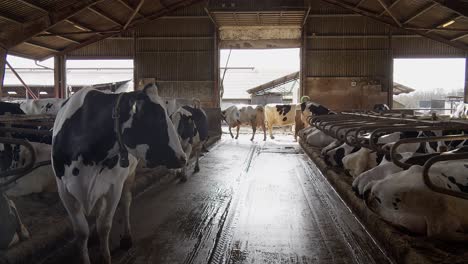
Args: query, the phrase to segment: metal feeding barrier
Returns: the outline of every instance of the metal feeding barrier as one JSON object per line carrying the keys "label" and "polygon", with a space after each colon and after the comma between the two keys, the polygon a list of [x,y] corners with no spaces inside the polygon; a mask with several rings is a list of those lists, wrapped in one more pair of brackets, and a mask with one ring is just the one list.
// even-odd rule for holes
{"label": "metal feeding barrier", "polygon": [[[365,147],[377,152],[389,154],[393,162],[398,166],[404,169],[408,169],[415,164],[408,163],[401,161],[401,155],[398,154],[398,148],[403,144],[438,142],[462,142],[468,139],[468,135],[463,134],[468,128],[468,123],[456,121],[442,121],[435,115],[424,118],[391,113],[389,114],[377,113],[343,112],[339,114],[309,117],[307,120],[311,126],[315,127],[323,132],[327,135],[343,141],[349,145],[359,147]],[[468,148],[464,149],[460,149],[456,152],[434,153],[423,156],[428,159],[423,166],[423,176],[424,184],[432,191],[468,200],[468,193],[459,192],[443,188],[434,184],[429,176],[429,172],[432,166],[440,162],[454,160],[459,160],[468,159]],[[453,133],[458,133],[456,135],[421,137],[407,138],[396,141],[390,150],[381,149],[385,144],[378,144],[379,138],[386,135],[396,132],[415,132],[419,133],[425,131],[449,131]]]}
{"label": "metal feeding barrier", "polygon": [[53,126],[55,116],[45,115],[30,116],[20,115],[8,115],[0,116],[0,139],[0,143],[7,145],[18,145],[23,146],[28,153],[30,157],[22,167],[4,170],[0,172],[0,178],[13,177],[4,181],[0,182],[0,191],[4,191],[8,186],[37,168],[51,164],[50,160],[40,162],[36,164],[36,154],[34,148],[28,140],[28,136],[36,136],[43,141],[50,144],[52,133],[51,129]]}

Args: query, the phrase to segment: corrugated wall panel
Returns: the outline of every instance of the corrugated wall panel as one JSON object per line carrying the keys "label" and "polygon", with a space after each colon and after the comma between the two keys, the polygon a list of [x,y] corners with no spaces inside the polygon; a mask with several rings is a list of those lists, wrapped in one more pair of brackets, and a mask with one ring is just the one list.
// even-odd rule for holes
{"label": "corrugated wall panel", "polygon": [[77,59],[82,58],[93,58],[91,57],[99,58],[97,57],[106,58],[126,58],[131,59],[133,56],[133,39],[122,39],[118,40],[116,39],[106,39],[101,41],[94,43],[85,47],[74,51],[69,54],[68,57]]}
{"label": "corrugated wall panel", "polygon": [[443,58],[460,57],[464,58],[465,54],[464,52],[451,46],[422,37],[417,37],[413,38],[394,38],[392,42],[394,57],[397,58]]}
{"label": "corrugated wall panel", "polygon": [[388,51],[384,50],[360,50],[362,51],[335,50],[331,51],[324,50],[320,51],[307,51],[307,60],[309,64],[307,68],[307,76],[316,77],[384,77],[388,68]]}
{"label": "corrugated wall panel", "polygon": [[161,19],[145,24],[145,26],[138,27],[136,31],[136,37],[155,36],[173,37],[182,36],[212,36],[213,32],[213,28],[211,20],[207,16],[204,18],[182,19]]}
{"label": "corrugated wall panel", "polygon": [[[202,4],[182,9],[170,15],[177,17],[159,19],[145,24],[135,29],[136,43],[135,71],[138,80],[145,78],[156,78],[162,96],[188,98],[199,97],[206,105],[215,105],[216,98],[213,92],[215,88],[215,46],[214,42],[215,28],[211,21],[205,12]],[[118,37],[101,41],[71,53],[69,57],[76,58],[85,57],[120,58],[124,57],[133,58],[134,50],[134,41],[131,32],[127,32]]]}

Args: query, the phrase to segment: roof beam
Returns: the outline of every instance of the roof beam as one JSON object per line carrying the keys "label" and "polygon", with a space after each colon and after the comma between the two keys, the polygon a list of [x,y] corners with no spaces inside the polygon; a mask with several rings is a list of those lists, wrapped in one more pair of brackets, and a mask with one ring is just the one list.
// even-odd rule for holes
{"label": "roof beam", "polygon": [[4,14],[0,14],[0,18],[7,21],[18,25],[22,25],[24,23],[19,20],[10,16]]}
{"label": "roof beam", "polygon": [[355,6],[355,8],[357,8],[365,1],[367,0],[360,0]]}
{"label": "roof beam", "polygon": [[22,43],[39,48],[53,52],[59,52],[59,50],[49,47],[39,44],[30,42],[28,41]]}
{"label": "roof beam", "polygon": [[384,9],[391,17],[399,27],[403,27],[402,26],[401,22],[397,19],[389,9],[385,3],[381,0],[377,0]]}
{"label": "roof beam", "polygon": [[128,20],[125,24],[123,28],[123,30],[127,29],[127,28],[132,21],[143,5],[144,4],[144,0],[140,0],[139,4],[138,5],[134,11],[132,13]]}
{"label": "roof beam", "polygon": [[[398,26],[391,20],[387,19],[384,17],[379,17],[378,14],[368,11],[357,8],[351,5],[338,0],[320,0],[343,8],[360,14],[374,19],[374,20],[394,26]],[[464,51],[468,51],[468,46],[458,42],[454,42],[437,35],[431,34],[427,34],[427,33],[412,29],[408,29],[403,27],[402,28],[409,32],[420,35],[433,40],[446,44]]]}
{"label": "roof beam", "polygon": [[48,13],[32,21],[27,22],[19,29],[14,29],[9,31],[5,31],[0,34],[0,38],[2,42],[7,48],[11,48],[19,44],[28,40],[38,34],[45,31],[49,30],[56,25],[93,5],[104,0],[81,0],[75,2],[75,3],[56,11]]}
{"label": "roof beam", "polygon": [[[402,0],[395,0],[389,7],[388,5],[388,10],[390,10],[400,2]],[[387,11],[386,9],[380,13],[379,16],[380,16],[384,15]]]}
{"label": "roof beam", "polygon": [[93,7],[89,7],[88,9],[97,15],[118,26],[121,27],[123,26],[123,24],[113,18],[112,18],[101,10],[98,9]]}
{"label": "roof beam", "polygon": [[468,17],[468,2],[460,0],[430,0],[431,2],[439,4],[462,16]]}
{"label": "roof beam", "polygon": [[72,25],[76,28],[82,31],[89,31],[89,33],[98,34],[100,33],[95,33],[96,30],[89,27],[75,20],[73,20],[70,18],[65,20],[66,22]]}
{"label": "roof beam", "polygon": [[63,36],[59,34],[48,31],[43,32],[46,33],[50,35],[51,36],[53,36],[64,40],[70,42],[77,44],[80,44],[80,42],[76,40]]}
{"label": "roof beam", "polygon": [[15,0],[22,3],[23,4],[33,8],[41,11],[45,13],[48,13],[49,11],[38,5],[25,0]]}
{"label": "roof beam", "polygon": [[[123,0],[115,0],[119,3],[125,7],[130,11],[133,12],[134,10],[135,9],[128,4],[128,3]],[[136,15],[142,18],[144,18],[144,15],[140,14],[142,13],[137,12]]]}
{"label": "roof beam", "polygon": [[[204,1],[202,0],[182,0],[170,5],[167,5],[165,9],[155,13],[149,16],[136,19],[132,22],[130,24],[127,29],[130,29],[149,21],[153,20],[168,14],[178,9],[196,3]],[[71,47],[67,47],[58,54],[66,54],[70,52],[101,40],[115,35],[123,31],[122,30],[111,33],[108,33],[100,35],[96,35],[93,37],[83,42],[79,45],[75,45]],[[43,60],[49,56],[42,58]],[[120,1],[122,0],[117,0]]]}
{"label": "roof beam", "polygon": [[403,24],[407,24],[430,10],[434,7],[438,5],[437,3],[433,3],[428,5],[411,16],[404,21]]}
{"label": "roof beam", "polygon": [[464,34],[463,34],[459,36],[455,37],[449,40],[452,41],[457,41],[462,39],[466,37],[468,37],[468,33]]}

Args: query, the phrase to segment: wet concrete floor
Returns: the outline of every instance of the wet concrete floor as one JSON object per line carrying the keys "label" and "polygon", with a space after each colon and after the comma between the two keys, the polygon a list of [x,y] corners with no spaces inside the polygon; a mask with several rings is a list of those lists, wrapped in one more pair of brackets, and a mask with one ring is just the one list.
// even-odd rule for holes
{"label": "wet concrete floor", "polygon": [[[176,182],[168,186],[149,189],[134,200],[131,213],[134,238],[134,248],[127,252],[114,251],[113,263],[378,263],[388,263],[388,260],[316,168],[293,140],[292,136],[282,136],[275,140],[249,142],[249,135],[241,135],[238,141],[225,137],[200,161],[200,172],[191,176],[185,184]],[[112,243],[114,248],[118,246],[122,218],[117,214],[112,236]]]}

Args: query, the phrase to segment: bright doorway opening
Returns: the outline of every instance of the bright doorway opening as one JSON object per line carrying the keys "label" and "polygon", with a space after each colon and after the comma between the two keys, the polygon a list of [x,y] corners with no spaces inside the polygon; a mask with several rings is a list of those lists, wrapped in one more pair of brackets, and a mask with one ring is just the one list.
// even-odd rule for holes
{"label": "bright doorway opening", "polygon": [[299,78],[300,62],[300,48],[289,48],[287,49],[222,49],[220,59],[221,101],[221,109],[225,109],[231,105],[236,104],[253,104],[280,103],[294,103],[298,102],[300,82]]}
{"label": "bright doorway opening", "polygon": [[126,92],[133,91],[133,60],[67,60],[67,94],[71,95],[84,87],[92,87],[100,90],[104,90],[114,92]]}
{"label": "bright doorway opening", "polygon": [[452,59],[394,59],[394,84],[393,109],[414,109],[416,113],[423,114],[437,113],[440,114],[450,114],[460,102],[463,102],[465,79],[465,58],[456,58]]}

